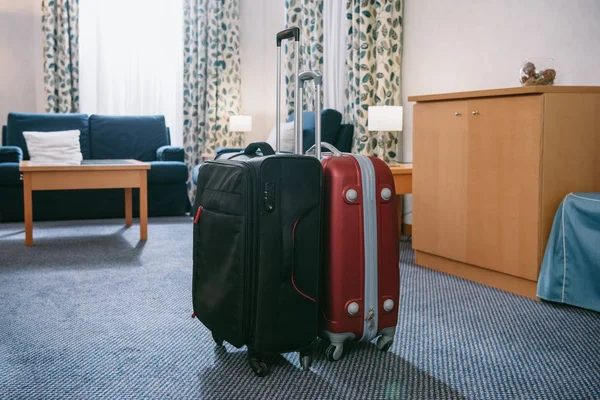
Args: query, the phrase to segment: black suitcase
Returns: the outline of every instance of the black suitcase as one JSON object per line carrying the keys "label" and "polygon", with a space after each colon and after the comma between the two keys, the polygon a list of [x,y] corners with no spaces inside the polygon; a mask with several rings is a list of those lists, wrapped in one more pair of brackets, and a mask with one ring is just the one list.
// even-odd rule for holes
{"label": "black suitcase", "polygon": [[[210,330],[217,345],[222,345],[223,339],[238,348],[247,345],[249,364],[257,376],[264,376],[269,372],[262,355],[299,351],[302,368],[308,370],[311,360],[311,347],[318,339],[318,327],[321,230],[322,168],[319,158],[302,156],[302,122],[299,102],[296,102],[295,115],[300,116],[295,123],[296,143],[293,154],[280,154],[280,111],[277,105],[276,154],[268,143],[252,143],[241,153],[225,153],[203,164],[198,173],[196,195],[194,203],[193,260],[193,306],[195,315]],[[300,36],[298,27],[277,33],[278,67],[278,78],[280,74],[281,41],[293,38],[297,55]],[[315,132],[320,141],[321,132],[319,116]],[[301,89],[300,78],[301,74],[297,73],[296,87]],[[278,79],[277,96],[279,106],[280,84]],[[296,73],[300,61],[296,57]]]}
{"label": "black suitcase", "polygon": [[[320,265],[320,252],[322,169],[320,161],[314,157],[276,154],[267,143],[253,143],[242,153],[207,162],[200,168],[197,181],[197,193],[194,205],[193,256],[193,306],[195,315],[209,329],[218,345],[224,340],[238,348],[248,345],[248,362],[257,376],[267,375],[268,367],[262,359],[263,354],[299,351],[303,369],[309,369],[312,344],[317,340],[318,304]],[[257,149],[262,150],[262,157],[256,154]]]}

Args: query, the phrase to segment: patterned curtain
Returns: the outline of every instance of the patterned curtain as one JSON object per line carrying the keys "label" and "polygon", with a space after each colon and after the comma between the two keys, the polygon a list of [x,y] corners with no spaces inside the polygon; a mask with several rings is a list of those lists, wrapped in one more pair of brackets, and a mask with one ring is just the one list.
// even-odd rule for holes
{"label": "patterned curtain", "polygon": [[44,38],[44,54],[43,58],[44,78],[44,85],[46,96],[46,112],[63,113],[79,112],[79,51],[78,47],[79,35],[79,0],[42,0],[42,27]]}
{"label": "patterned curtain", "polygon": [[[183,138],[186,162],[190,171],[201,161],[202,154],[214,154],[216,147],[242,147],[244,142],[242,133],[229,132],[228,128],[229,116],[239,114],[241,105],[240,92],[240,64],[239,43],[240,36],[239,25],[239,0],[184,0],[184,98],[183,111],[184,115]],[[190,182],[188,184],[191,199],[195,196]]]}
{"label": "patterned curtain", "polygon": [[384,105],[397,106],[401,105],[401,48],[403,4],[401,0],[347,0],[346,5],[349,28],[347,40],[349,56],[347,60],[348,84],[346,96],[345,122],[354,124],[354,135],[353,152],[376,156],[388,162],[396,158],[398,141],[397,132],[371,132],[367,130],[368,107]]}
{"label": "patterned curtain", "polygon": [[[286,29],[294,26],[300,28],[300,62],[299,71],[310,70],[323,72],[323,0],[285,0],[286,22]],[[286,60],[285,75],[287,114],[289,116],[293,114],[295,101],[295,81],[294,72],[295,58],[293,41],[285,41],[282,59]],[[313,93],[314,82],[306,82],[305,85],[308,89],[304,91],[304,99],[303,110],[308,111],[313,109],[313,105],[314,97]]]}

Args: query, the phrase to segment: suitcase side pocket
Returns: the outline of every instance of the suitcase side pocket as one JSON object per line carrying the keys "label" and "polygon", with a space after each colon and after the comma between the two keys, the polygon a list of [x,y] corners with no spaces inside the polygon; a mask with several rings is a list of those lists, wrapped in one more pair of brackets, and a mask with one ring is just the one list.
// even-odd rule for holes
{"label": "suitcase side pocket", "polygon": [[200,321],[213,332],[236,347],[242,347],[245,343],[244,331],[246,315],[244,307],[246,263],[248,262],[246,255],[246,217],[242,216],[223,213],[213,209],[199,208],[201,215],[194,220],[194,247],[193,300],[194,310]]}

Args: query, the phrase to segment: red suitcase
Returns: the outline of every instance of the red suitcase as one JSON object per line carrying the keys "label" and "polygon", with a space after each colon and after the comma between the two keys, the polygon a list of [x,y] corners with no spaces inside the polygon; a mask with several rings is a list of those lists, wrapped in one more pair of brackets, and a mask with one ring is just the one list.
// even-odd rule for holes
{"label": "red suitcase", "polygon": [[395,188],[392,174],[387,164],[378,158],[359,155],[341,155],[337,152],[322,161],[324,172],[324,232],[323,262],[320,335],[331,343],[326,351],[327,358],[332,361],[339,360],[343,353],[343,345],[346,340],[370,341],[378,336],[377,347],[386,352],[393,342],[398,318],[399,290],[399,253],[396,204],[394,200]]}
{"label": "red suitcase", "polygon": [[[320,87],[323,79],[319,72],[306,71],[299,74],[299,83],[313,79],[315,86],[315,142],[318,146],[313,146],[307,153],[313,150],[317,158],[321,159],[324,173],[323,188],[323,256],[320,301],[320,336],[331,343],[326,351],[327,358],[332,361],[339,360],[343,353],[344,342],[348,340],[370,341],[378,336],[377,347],[386,352],[393,342],[398,318],[400,276],[399,265],[399,244],[394,180],[391,171],[386,163],[375,157],[341,153],[328,143],[321,143],[320,100]],[[332,152],[321,155],[321,147],[328,148]],[[297,101],[302,105],[302,90]],[[301,141],[298,148],[302,148]]]}

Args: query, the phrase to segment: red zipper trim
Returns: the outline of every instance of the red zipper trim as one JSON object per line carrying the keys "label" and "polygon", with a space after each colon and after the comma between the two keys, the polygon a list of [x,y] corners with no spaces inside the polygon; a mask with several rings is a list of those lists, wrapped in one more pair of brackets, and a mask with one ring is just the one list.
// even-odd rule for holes
{"label": "red zipper trim", "polygon": [[[306,298],[316,303],[316,300],[313,298],[304,293],[296,286],[294,278],[294,264],[292,260],[292,266],[291,281],[294,288],[297,292]],[[295,232],[297,225],[300,220],[300,218],[298,218],[295,223],[293,227],[292,234],[292,243],[294,246],[295,238]]]}
{"label": "red zipper trim", "polygon": [[199,220],[200,216],[202,212],[203,208],[202,206],[199,206],[196,213],[194,220],[194,224],[197,224]]}

